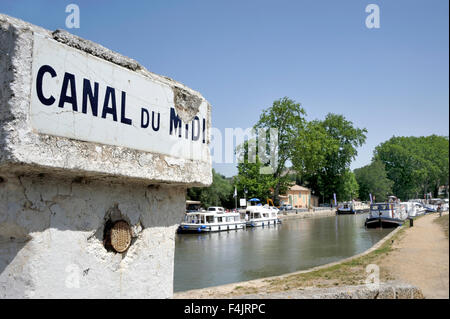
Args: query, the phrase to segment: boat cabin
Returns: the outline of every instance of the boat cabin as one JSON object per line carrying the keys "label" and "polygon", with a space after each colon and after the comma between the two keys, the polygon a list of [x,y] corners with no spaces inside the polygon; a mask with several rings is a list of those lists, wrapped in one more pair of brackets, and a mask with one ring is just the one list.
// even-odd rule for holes
{"label": "boat cabin", "polygon": [[231,213],[219,215],[215,212],[204,212],[200,213],[198,212],[196,213],[186,213],[184,223],[191,224],[212,224],[221,223],[238,222],[240,221],[240,217],[238,213]]}
{"label": "boat cabin", "polygon": [[208,212],[222,213],[226,212],[225,211],[223,207],[216,207],[212,206],[214,207],[209,207],[208,210]]}

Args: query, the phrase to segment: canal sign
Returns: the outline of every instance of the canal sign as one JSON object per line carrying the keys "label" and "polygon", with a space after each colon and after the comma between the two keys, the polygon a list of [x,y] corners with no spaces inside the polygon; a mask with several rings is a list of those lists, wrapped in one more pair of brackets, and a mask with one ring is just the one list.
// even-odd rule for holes
{"label": "canal sign", "polygon": [[207,103],[204,99],[198,101],[198,113],[186,122],[181,119],[175,107],[173,89],[164,83],[158,82],[125,68],[37,34],[34,37],[31,106],[31,121],[33,129],[41,133],[84,141],[131,148],[143,151],[164,154],[183,159],[200,159],[207,153],[206,136]]}
{"label": "canal sign", "polygon": [[200,93],[170,78],[152,73],[136,61],[95,43],[61,30],[50,31],[0,13],[0,209],[0,239],[2,246],[0,257],[0,298],[171,298],[173,294],[174,235],[184,209],[186,188],[208,186],[213,182],[209,150],[211,119],[211,106]]}

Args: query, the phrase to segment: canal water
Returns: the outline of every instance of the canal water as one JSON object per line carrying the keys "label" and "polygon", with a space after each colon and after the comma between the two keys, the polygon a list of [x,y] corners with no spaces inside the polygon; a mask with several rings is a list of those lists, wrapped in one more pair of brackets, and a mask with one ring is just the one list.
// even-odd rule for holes
{"label": "canal water", "polygon": [[176,239],[174,279],[174,292],[208,287],[250,280],[264,277],[280,275],[329,263],[355,255],[364,251],[372,246],[391,231],[391,229],[365,229],[364,224],[367,214],[343,215],[317,218],[284,220],[282,224],[263,228],[259,227],[233,231],[224,232],[193,234],[177,234]]}

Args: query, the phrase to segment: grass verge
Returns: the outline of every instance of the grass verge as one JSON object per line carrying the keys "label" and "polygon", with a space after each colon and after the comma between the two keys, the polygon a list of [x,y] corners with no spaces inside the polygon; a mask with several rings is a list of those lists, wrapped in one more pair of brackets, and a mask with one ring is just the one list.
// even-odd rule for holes
{"label": "grass verge", "polygon": [[[227,296],[251,294],[256,292],[263,293],[270,293],[284,291],[292,289],[300,289],[310,287],[325,288],[339,286],[364,284],[367,277],[366,267],[370,264],[374,264],[379,265],[383,258],[385,258],[390,252],[394,250],[393,243],[401,239],[407,227],[409,227],[409,223],[405,223],[397,233],[378,248],[366,255],[336,265],[305,273],[289,275],[274,279],[268,279],[263,281],[264,284],[257,287],[251,285],[235,287],[237,288]],[[396,279],[384,270],[380,268],[380,278],[381,282]]]}
{"label": "grass verge", "polygon": [[449,237],[449,215],[447,214],[448,215],[444,215],[435,219],[434,222],[440,225],[444,231],[445,234],[448,239]]}

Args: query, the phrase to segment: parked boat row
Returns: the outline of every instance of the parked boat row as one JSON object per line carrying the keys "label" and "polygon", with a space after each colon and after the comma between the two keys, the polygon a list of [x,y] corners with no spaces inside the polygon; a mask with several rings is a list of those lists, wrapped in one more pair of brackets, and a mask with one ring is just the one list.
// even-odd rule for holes
{"label": "parked boat row", "polygon": [[[197,201],[186,201],[186,212],[183,220],[177,230],[179,233],[192,232],[211,232],[226,231],[244,229],[247,227],[260,227],[277,225],[281,222],[278,216],[279,210],[275,207],[268,204],[262,205],[259,199],[254,198],[249,200],[246,208],[239,211],[228,212],[222,207],[214,206],[205,210],[201,208],[201,203]],[[388,202],[376,203],[368,204],[363,202],[353,201],[343,203],[337,207],[336,214],[354,214],[370,212],[365,222],[365,227],[370,228],[385,228],[396,227],[402,225],[406,219],[416,217],[428,213],[448,210],[448,200],[444,200],[438,199],[434,201],[430,200],[426,202],[422,200],[410,200],[407,202],[401,202],[396,196],[389,196]]]}
{"label": "parked boat row", "polygon": [[368,217],[365,222],[365,226],[368,228],[374,228],[381,227],[385,228],[392,227],[396,227],[402,225],[406,219],[420,216],[424,214],[442,211],[446,211],[449,209],[448,204],[448,199],[432,199],[427,201],[418,199],[413,199],[406,202],[400,202],[400,200],[394,196],[389,196],[389,199],[387,203],[375,203],[370,205],[370,212]]}
{"label": "parked boat row", "polygon": [[267,205],[262,205],[258,199],[250,199],[251,205],[241,212],[226,212],[223,207],[209,207],[206,211],[200,208],[200,202],[192,201],[187,201],[187,207],[184,219],[178,228],[177,232],[181,233],[198,232],[211,232],[235,230],[243,229],[247,227],[255,227],[275,225],[281,223],[278,217],[278,209],[272,206]]}

